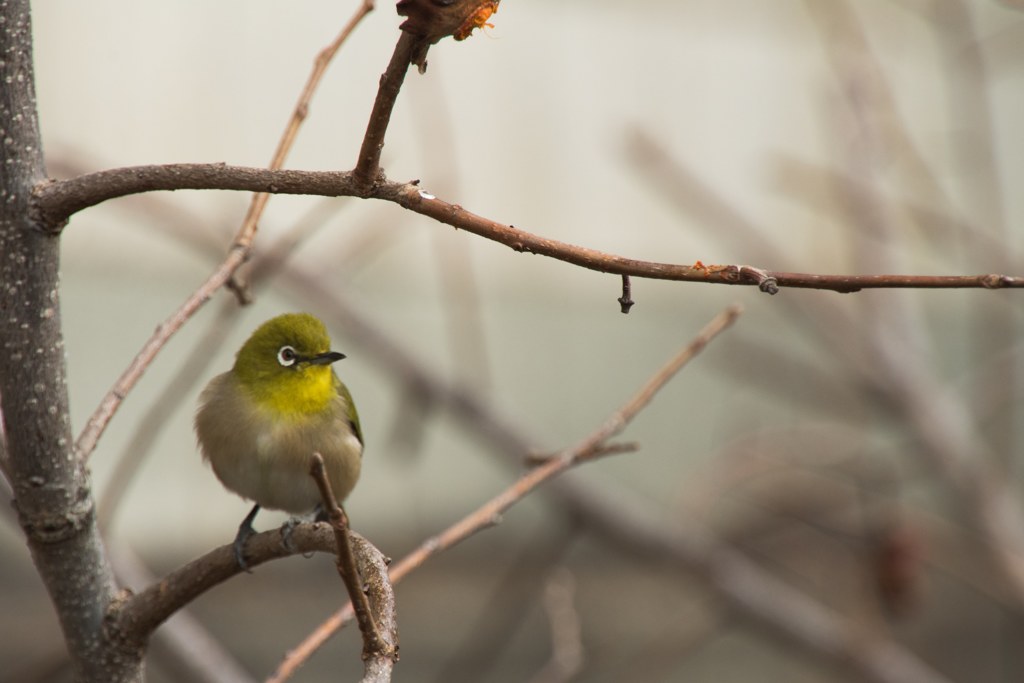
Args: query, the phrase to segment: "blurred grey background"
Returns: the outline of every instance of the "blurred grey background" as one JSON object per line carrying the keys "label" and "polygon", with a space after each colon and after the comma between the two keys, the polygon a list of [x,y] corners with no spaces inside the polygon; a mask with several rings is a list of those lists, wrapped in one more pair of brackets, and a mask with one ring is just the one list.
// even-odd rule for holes
{"label": "blurred grey background", "polygon": [[[91,461],[97,497],[123,496],[108,526],[111,543],[133,549],[159,574],[231,540],[248,504],[223,489],[198,457],[190,421],[200,386],[224,369],[255,324],[282,311],[307,310],[322,316],[346,359],[337,367],[357,400],[368,442],[362,480],[346,505],[354,527],[396,558],[502,489],[522,471],[450,412],[420,404],[366,329],[376,330],[446,385],[460,386],[545,452],[557,450],[590,433],[719,309],[741,301],[746,315],[677,378],[623,435],[642,450],[599,460],[567,475],[643,502],[667,524],[681,518],[712,528],[780,578],[851,617],[867,633],[887,634],[955,681],[1020,681],[1022,622],[978,552],[981,541],[960,514],[956,491],[945,485],[879,369],[878,352],[906,353],[971,416],[972,434],[997,471],[1019,480],[1021,295],[1013,291],[884,291],[854,294],[784,290],[774,298],[751,289],[633,280],[634,310],[619,313],[620,278],[509,250],[386,204],[350,199],[273,197],[260,227],[253,277],[255,304],[242,309],[223,291],[166,347],[109,427]],[[420,179],[425,190],[474,212],[543,236],[639,259],[679,263],[743,263],[799,272],[1021,273],[1024,166],[1024,17],[1020,3],[973,0],[508,2],[485,29],[461,44],[447,40],[431,48],[426,75],[408,74],[381,162],[391,180]],[[432,561],[397,590],[403,653],[396,680],[536,681],[552,650],[547,593],[567,594],[580,626],[583,664],[576,681],[851,681],[849,671],[781,645],[675,567],[620,553],[541,493],[510,511],[502,523]],[[52,0],[34,7],[38,97],[49,172],[57,178],[124,165],[183,162],[267,165],[315,56],[350,18],[355,2],[127,3]],[[108,202],[74,217],[63,240],[63,307],[75,432],[150,334],[202,280],[225,251],[249,204],[243,193],[178,191]],[[258,680],[344,597],[329,558],[275,562],[204,595],[193,611]],[[379,3],[333,62],[286,167],[345,170],[353,166],[379,79],[399,33],[392,3]],[[59,629],[15,523],[0,524],[0,663],[12,680],[63,680]],[[294,680],[352,680],[359,670],[357,632],[350,628],[333,639]],[[878,548],[910,558],[911,576],[895,607],[879,585]],[[181,680],[173,665],[155,656],[150,680]],[[125,457],[145,456],[130,483],[114,474]],[[284,518],[263,512],[256,527],[271,528]],[[268,277],[266,256],[288,255]]]}

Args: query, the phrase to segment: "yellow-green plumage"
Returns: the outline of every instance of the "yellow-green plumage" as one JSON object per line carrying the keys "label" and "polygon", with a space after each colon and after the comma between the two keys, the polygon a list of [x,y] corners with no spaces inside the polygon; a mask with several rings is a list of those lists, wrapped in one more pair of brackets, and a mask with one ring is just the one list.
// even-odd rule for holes
{"label": "yellow-green plumage", "polygon": [[358,416],[348,390],[329,365],[344,356],[330,351],[330,341],[322,322],[309,314],[286,314],[267,321],[257,329],[239,351],[233,369],[212,379],[201,395],[195,426],[202,454],[225,487],[263,507],[296,513],[310,512],[321,500],[318,490],[308,471],[313,451],[322,454],[327,475],[337,500],[343,500],[353,488],[360,474],[362,442]]}

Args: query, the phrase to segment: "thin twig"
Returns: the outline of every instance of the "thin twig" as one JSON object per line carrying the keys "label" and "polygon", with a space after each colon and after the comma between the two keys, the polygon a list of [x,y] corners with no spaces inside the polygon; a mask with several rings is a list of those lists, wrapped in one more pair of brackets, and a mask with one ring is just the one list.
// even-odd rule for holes
{"label": "thin twig", "polygon": [[[504,512],[542,484],[577,464],[589,460],[603,443],[617,434],[647,405],[658,391],[688,362],[719,334],[729,327],[741,313],[741,306],[733,305],[721,312],[701,330],[695,338],[646,382],[623,406],[609,417],[599,428],[575,445],[566,449],[543,464],[523,474],[516,482],[469,514],[437,535],[427,539],[415,550],[393,565],[389,573],[393,585],[397,583],[436,554],[453,546],[483,529],[497,524]],[[273,675],[268,679],[268,683],[282,683],[334,633],[352,617],[352,606],[348,605],[335,613],[286,656]]]}
{"label": "thin twig", "polygon": [[[125,398],[166,343],[219,288],[232,281],[236,272],[248,259],[259,221],[269,197],[270,191],[254,195],[242,224],[237,233],[227,256],[209,278],[169,317],[159,326],[105,396],[87,421],[86,427],[76,441],[74,449],[78,459],[87,460],[107,425]],[[364,1],[333,43],[318,55],[307,83],[301,94],[275,152],[270,165],[271,170],[280,169],[308,112],[310,101],[330,61],[358,23],[373,9],[373,1]]]}
{"label": "thin twig", "polygon": [[323,458],[320,453],[313,453],[310,466],[310,473],[318,487],[328,519],[335,533],[337,548],[337,569],[342,578],[352,603],[363,638],[363,661],[382,656],[393,658],[396,654],[394,646],[387,642],[378,629],[360,578],[349,536],[349,526],[347,516],[336,499],[326,475]]}
{"label": "thin twig", "polygon": [[622,274],[622,295],[618,298],[621,313],[628,314],[635,302],[631,297],[631,285],[630,276],[627,274]]}
{"label": "thin twig", "polygon": [[356,186],[365,191],[369,191],[375,183],[380,170],[379,164],[386,133],[394,106],[415,52],[423,39],[403,31],[396,45],[391,59],[385,72],[382,76],[354,171]]}

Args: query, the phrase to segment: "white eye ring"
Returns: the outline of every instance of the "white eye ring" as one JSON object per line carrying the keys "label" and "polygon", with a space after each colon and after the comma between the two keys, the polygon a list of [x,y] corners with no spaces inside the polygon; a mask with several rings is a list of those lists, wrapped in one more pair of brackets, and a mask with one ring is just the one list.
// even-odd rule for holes
{"label": "white eye ring", "polygon": [[286,345],[280,348],[277,355],[277,359],[280,365],[286,367],[294,365],[298,359],[298,355],[293,347]]}

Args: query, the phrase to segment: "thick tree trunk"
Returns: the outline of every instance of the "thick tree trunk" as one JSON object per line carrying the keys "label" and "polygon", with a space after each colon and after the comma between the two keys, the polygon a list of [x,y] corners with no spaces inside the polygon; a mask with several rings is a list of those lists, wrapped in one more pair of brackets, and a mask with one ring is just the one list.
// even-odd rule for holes
{"label": "thick tree trunk", "polygon": [[112,642],[104,627],[104,617],[117,592],[95,521],[95,509],[87,470],[72,450],[59,296],[59,225],[44,225],[31,213],[31,189],[45,177],[34,91],[29,0],[0,0],[0,343],[0,396],[7,456],[6,470],[13,486],[17,511],[36,565],[57,610],[78,680],[87,681],[141,680],[142,647]]}

